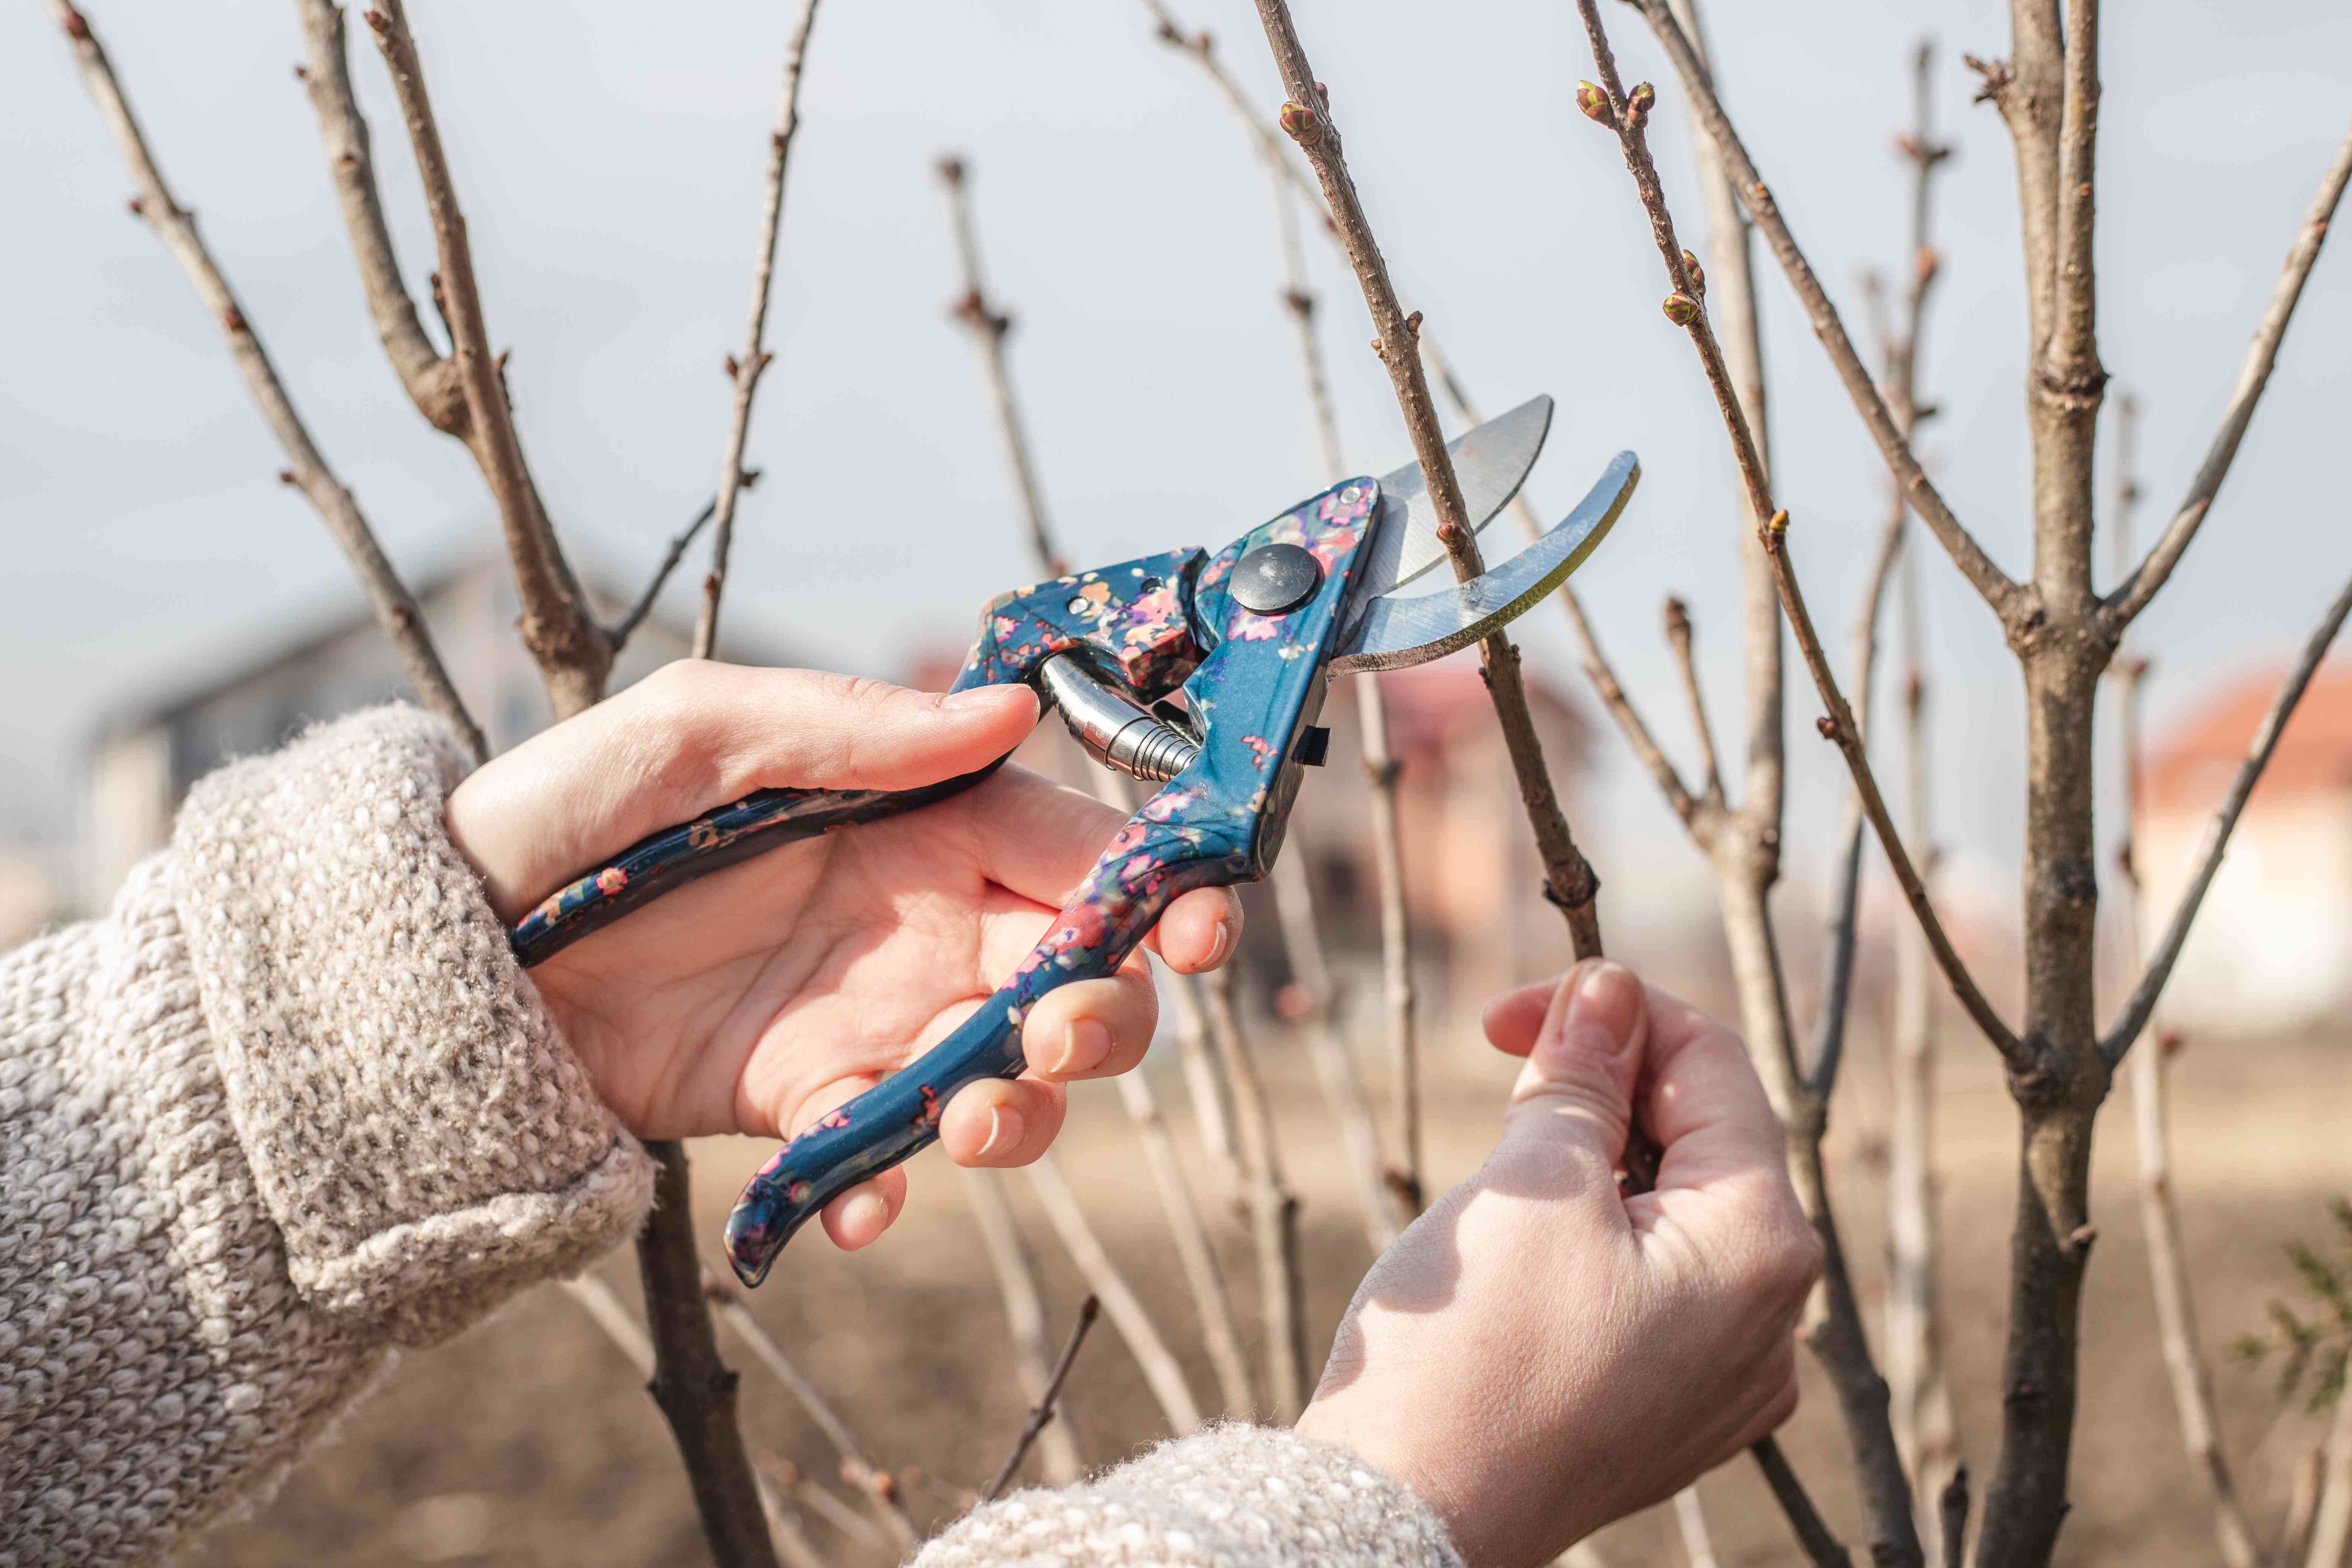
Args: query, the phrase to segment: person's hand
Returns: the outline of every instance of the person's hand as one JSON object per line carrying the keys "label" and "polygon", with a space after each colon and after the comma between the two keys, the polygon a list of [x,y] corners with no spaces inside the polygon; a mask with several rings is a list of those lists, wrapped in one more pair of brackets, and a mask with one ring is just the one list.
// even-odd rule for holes
{"label": "person's hand", "polygon": [[[1466,1561],[1479,1567],[1539,1563],[1606,1522],[1665,1498],[1786,1420],[1798,1399],[1792,1331],[1823,1258],[1785,1174],[1783,1134],[1735,1034],[1609,961],[1592,961],[1562,980],[1511,993],[1487,1008],[1486,1032],[1499,1049],[1528,1058],[1511,1096],[1503,1137],[1479,1174],[1446,1194],[1381,1256],[1357,1293],[1300,1432],[1349,1447],[1416,1492],[1445,1519]],[[1622,1199],[1613,1178],[1638,1093],[1643,1122],[1664,1149],[1656,1192]]]}
{"label": "person's hand", "polygon": [[[540,993],[604,1100],[640,1136],[792,1135],[945,1037],[1016,968],[1124,819],[1097,801],[1009,765],[979,786],[921,810],[776,849],[691,883],[579,942],[531,970]],[[554,888],[647,834],[762,787],[911,788],[978,769],[1013,748],[1036,722],[1037,700],[1025,686],[985,688],[946,698],[829,674],[681,661],[488,763],[453,791],[445,815],[453,840],[481,875],[493,909],[510,923]],[[1029,1075],[972,1083],[950,1100],[940,1121],[940,1144],[958,1163],[1003,1166],[1034,1162],[1060,1130],[1066,1080],[1122,1072],[1139,1061],[1155,1030],[1157,1003],[1139,953],[1115,977],[1063,984],[1034,1005],[1022,1032]],[[1226,889],[1196,889],[1171,902],[1152,942],[1176,970],[1205,970],[1231,955],[1241,926],[1238,900]],[[904,1171],[891,1170],[828,1204],[822,1223],[837,1245],[856,1248],[877,1237],[904,1204]]]}

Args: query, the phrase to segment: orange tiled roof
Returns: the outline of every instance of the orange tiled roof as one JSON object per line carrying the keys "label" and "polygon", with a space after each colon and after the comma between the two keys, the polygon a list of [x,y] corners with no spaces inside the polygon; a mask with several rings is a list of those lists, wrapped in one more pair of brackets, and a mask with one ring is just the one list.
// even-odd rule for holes
{"label": "orange tiled roof", "polygon": [[[2284,663],[2252,669],[2235,678],[2175,725],[2150,749],[2142,785],[2147,805],[2154,810],[2204,810],[2219,804],[2252,743],[2257,727],[2273,699],[2287,668]],[[2352,664],[2331,663],[2320,668],[2289,721],[2252,800],[2256,803],[2352,788]]]}

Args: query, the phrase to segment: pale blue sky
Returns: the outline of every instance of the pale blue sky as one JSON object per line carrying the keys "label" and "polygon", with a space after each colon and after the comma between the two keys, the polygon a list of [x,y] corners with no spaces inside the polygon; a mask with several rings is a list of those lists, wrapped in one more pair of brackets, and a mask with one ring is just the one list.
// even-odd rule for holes
{"label": "pale blue sky", "polygon": [[[810,661],[887,674],[915,647],[962,642],[978,605],[1026,574],[970,348],[944,317],[956,275],[930,161],[946,148],[968,153],[994,289],[1020,318],[1013,352],[1054,514],[1074,556],[1089,561],[1229,536],[1320,483],[1275,282],[1266,191],[1243,129],[1132,0],[826,4],[811,55],[751,463],[768,471],[740,527],[731,611]],[[212,324],[154,237],[122,210],[129,182],[41,5],[0,9],[0,187],[6,191],[0,479],[11,592],[0,635],[10,742],[0,760],[0,835],[64,833],[73,748],[102,712],[352,599],[346,569],[279,466]],[[719,360],[740,341],[759,182],[789,5],[712,4],[691,11],[507,0],[413,6],[526,438],[557,522],[585,554],[633,582],[712,485],[728,395]],[[1656,610],[1668,590],[1692,600],[1717,715],[1737,723],[1733,475],[1689,350],[1656,310],[1662,278],[1612,140],[1576,115],[1570,90],[1592,67],[1568,4],[1300,0],[1298,16],[1399,281],[1493,407],[1549,390],[1561,412],[1534,491],[1558,511],[1620,446],[1642,452],[1644,485],[1584,580],[1612,651],[1682,755]],[[2318,0],[2250,8],[2158,0],[2109,16],[2101,165],[2102,342],[2109,368],[2141,395],[2150,529],[2193,471],[2296,222],[2352,109],[2352,9]],[[2000,53],[2006,24],[1991,1],[1836,0],[1807,7],[1717,5],[1710,15],[1726,97],[1813,262],[1857,323],[1859,267],[1902,264],[1904,175],[1888,139],[1907,116],[1908,51],[1922,32],[1939,37],[1945,279],[1925,356],[1927,391],[1946,411],[1925,442],[1952,503],[2012,572],[2026,555],[2021,310],[2009,144],[1957,55]],[[199,7],[94,0],[90,7],[184,203],[194,207],[326,450],[399,560],[412,568],[487,544],[489,517],[469,461],[410,412],[370,332],[300,89],[293,8],[257,0]],[[2340,471],[2352,392],[2352,264],[2341,242],[2322,259],[2271,392],[2206,533],[2145,629],[2159,658],[2159,714],[2243,660],[2295,644],[2352,565]],[[1845,620],[1884,501],[1879,465],[1776,272],[1763,289],[1782,497],[1818,611]],[[1930,563],[1948,837],[1990,865],[2012,858],[2018,833],[2018,681],[1989,619],[1939,560]],[[1319,248],[1314,258],[1353,462],[1385,468],[1405,449],[1351,279]],[[1675,828],[1611,735],[1585,834],[1621,889],[1638,887]],[[356,24],[353,47],[404,261],[418,280],[432,250],[379,60]],[[1688,239],[1702,228],[1672,76],[1629,8],[1607,7],[1626,72],[1660,81],[1656,143]],[[1244,0],[1183,0],[1272,112],[1280,95]],[[1791,689],[1799,834],[1819,834],[1837,808],[1835,760],[1811,740],[1811,697]],[[1565,636],[1547,611],[1522,623],[1534,666],[1581,696]]]}

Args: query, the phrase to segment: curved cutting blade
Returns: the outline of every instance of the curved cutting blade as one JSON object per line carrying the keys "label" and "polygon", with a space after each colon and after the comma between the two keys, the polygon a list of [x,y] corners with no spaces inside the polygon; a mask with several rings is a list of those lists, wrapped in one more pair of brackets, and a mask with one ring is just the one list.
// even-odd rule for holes
{"label": "curved cutting blade", "polygon": [[[1472,531],[1483,529],[1517,490],[1543,446],[1555,405],[1549,395],[1539,395],[1457,437],[1448,447]],[[1437,536],[1438,517],[1419,464],[1412,463],[1380,479],[1381,504],[1375,529],[1355,572],[1350,601],[1359,605],[1416,578],[1447,558]]]}
{"label": "curved cutting blade", "polygon": [[1331,673],[1400,668],[1432,660],[1483,639],[1512,620],[1553,591],[1583,562],[1618,518],[1640,477],[1639,462],[1633,452],[1622,452],[1570,516],[1510,560],[1449,591],[1405,598],[1372,599],[1330,663]]}

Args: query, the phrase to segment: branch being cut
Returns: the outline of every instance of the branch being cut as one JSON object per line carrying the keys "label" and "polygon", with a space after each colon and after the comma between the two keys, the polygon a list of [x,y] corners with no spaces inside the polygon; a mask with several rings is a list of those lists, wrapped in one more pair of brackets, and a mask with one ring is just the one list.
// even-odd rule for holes
{"label": "branch being cut", "polygon": [[979,1496],[984,1504],[1000,1497],[1036,1438],[1056,1414],[1055,1405],[1076,1354],[1099,1311],[1101,1303],[1091,1294],[1081,1304],[1078,1318],[1045,1388],[1033,1409],[1004,1463]]}
{"label": "branch being cut", "polygon": [[2195,536],[2229,471],[2275,363],[2279,348],[2352,173],[2352,132],[2347,132],[2297,232],[2267,309],[2256,331],[2223,418],[2184,500],[2146,558],[2103,603],[2106,623],[2116,637],[2143,610],[2165,584]]}
{"label": "branch being cut", "polygon": [[2009,578],[1982,550],[1926,475],[1824,291],[1797,246],[1766,185],[1716,97],[1704,66],[1664,0],[1633,0],[1672,58],[1685,88],[1731,174],[1741,202],[1780,262],[1835,370],[1909,502],[1966,576],[2006,623],[2027,612],[2032,589]]}
{"label": "branch being cut", "polygon": [[985,294],[978,244],[967,195],[968,166],[961,158],[940,159],[936,169],[948,196],[965,289],[952,311],[971,331],[982,353],[983,366],[1001,437],[1035,552],[1052,579],[1069,574],[1069,563],[1055,547],[1011,382],[1003,341],[1013,326],[1013,317],[992,307]]}
{"label": "branch being cut", "polygon": [[2099,1041],[2099,1053],[2111,1066],[2120,1061],[2142,1031],[2179,958],[2191,923],[2226,852],[2229,838],[2289,719],[2352,607],[2352,582],[2347,582],[2311,635],[2257,729],[2248,753],[2199,847],[2189,878],[2149,962],[2117,1020]]}
{"label": "branch being cut", "polygon": [[447,674],[416,600],[384,555],[367,520],[315,447],[262,343],[201,237],[192,214],[180,207],[165,183],[100,42],[85,19],[67,0],[51,0],[51,10],[71,41],[87,88],[114,133],[139,190],[131,208],[148,223],[178,261],[207,310],[222,327],[250,395],[278,439],[289,465],[279,477],[300,489],[320,514],[349,559],[419,701],[455,727],[477,764],[488,756],[487,742]]}
{"label": "branch being cut", "polygon": [[[1460,582],[1475,579],[1485,570],[1430,395],[1418,342],[1421,315],[1405,313],[1361,207],[1324,89],[1313,75],[1285,0],[1256,0],[1256,8],[1288,93],[1279,121],[1312,164],[1378,333],[1374,347],[1388,374],[1439,521],[1438,533]],[[1482,643],[1483,669],[1542,860],[1547,898],[1564,912],[1578,957],[1598,953],[1601,945],[1596,902],[1600,881],[1573,838],[1543,759],[1514,645],[1499,632]]]}
{"label": "branch being cut", "polygon": [[771,140],[744,352],[731,363],[734,386],[720,478],[714,503],[712,563],[705,583],[691,650],[695,658],[713,658],[720,601],[728,566],[752,402],[759,380],[773,357],[763,346],[764,329],[779,236],[785,179],[791,146],[799,122],[797,105],[807,47],[819,0],[803,0],[786,48],[776,123]]}

